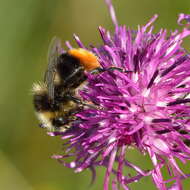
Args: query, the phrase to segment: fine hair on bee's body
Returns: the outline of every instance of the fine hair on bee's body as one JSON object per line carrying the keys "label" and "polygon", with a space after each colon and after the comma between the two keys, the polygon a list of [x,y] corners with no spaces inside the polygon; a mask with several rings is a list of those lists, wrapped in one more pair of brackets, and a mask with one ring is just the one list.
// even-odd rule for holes
{"label": "fine hair on bee's body", "polygon": [[35,83],[33,86],[33,101],[37,116],[40,122],[40,126],[46,128],[50,131],[54,131],[56,130],[63,131],[70,127],[70,123],[76,119],[75,115],[78,111],[84,107],[85,103],[77,97],[77,91],[79,90],[86,79],[85,71],[91,72],[101,67],[100,66],[98,59],[93,53],[87,50],[79,48],[80,49],[71,49],[66,52],[62,52],[60,40],[58,38],[54,38],[50,45],[48,56],[48,67],[44,77],[44,82]]}

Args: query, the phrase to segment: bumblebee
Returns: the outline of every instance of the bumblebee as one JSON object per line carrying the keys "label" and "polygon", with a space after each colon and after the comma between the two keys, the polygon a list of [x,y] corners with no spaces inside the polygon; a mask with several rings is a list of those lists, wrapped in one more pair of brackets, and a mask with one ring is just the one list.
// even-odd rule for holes
{"label": "bumblebee", "polygon": [[87,78],[85,72],[92,72],[100,68],[100,64],[97,57],[91,52],[85,49],[80,48],[78,49],[71,49],[66,52],[62,52],[61,43],[59,39],[55,37],[52,41],[49,48],[48,57],[48,67],[45,73],[43,82],[35,83],[34,82],[32,90],[33,92],[33,102],[36,114],[40,122],[40,126],[49,130],[47,131],[64,131],[70,127],[70,123],[76,120],[75,115],[81,109],[86,105],[77,95],[78,90],[81,88]]}

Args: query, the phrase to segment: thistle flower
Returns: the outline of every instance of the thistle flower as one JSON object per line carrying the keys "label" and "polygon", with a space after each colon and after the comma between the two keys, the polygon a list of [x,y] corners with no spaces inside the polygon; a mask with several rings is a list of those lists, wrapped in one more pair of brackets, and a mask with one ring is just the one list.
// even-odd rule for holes
{"label": "thistle flower", "polygon": [[[115,28],[114,34],[111,34],[102,27],[98,28],[103,42],[100,47],[92,47],[90,50],[94,52],[98,57],[102,67],[105,71],[98,74],[91,74],[87,73],[88,78],[86,87],[80,91],[80,95],[83,100],[88,102],[92,102],[98,108],[86,108],[76,115],[78,119],[69,130],[63,133],[59,132],[50,133],[53,135],[61,135],[61,139],[67,139],[67,148],[64,155],[57,155],[53,157],[57,159],[64,165],[70,168],[74,168],[75,172],[80,172],[88,168],[92,171],[94,180],[95,176],[95,170],[98,165],[107,168],[104,181],[104,190],[108,190],[111,173],[115,176],[112,182],[112,189],[117,190],[119,183],[125,190],[129,189],[128,184],[135,182],[146,176],[151,176],[157,188],[163,190],[168,189],[167,184],[173,181],[173,185],[170,189],[182,189],[182,179],[189,177],[177,165],[176,158],[185,164],[190,158],[190,149],[188,145],[190,144],[190,94],[190,58],[188,53],[181,45],[184,38],[190,35],[190,31],[187,24],[190,23],[190,15],[179,14],[178,24],[184,21],[188,22],[182,30],[167,33],[166,29],[162,29],[157,33],[153,33],[153,24],[157,17],[157,14],[144,26],[139,26],[137,31],[132,30],[123,26],[119,26],[110,0],[106,0]],[[127,160],[126,153],[129,147],[133,147],[139,150],[143,154],[149,155],[153,165],[153,169],[145,171]],[[136,176],[125,176],[122,171],[127,169],[128,166],[136,171]],[[168,180],[163,179],[161,169],[167,166],[169,175],[172,178]],[[76,41],[81,48],[86,48],[76,35],[75,37]],[[68,157],[72,157],[73,161],[68,163],[64,160]],[[67,41],[67,47],[72,48]],[[117,162],[117,167],[113,166]]]}

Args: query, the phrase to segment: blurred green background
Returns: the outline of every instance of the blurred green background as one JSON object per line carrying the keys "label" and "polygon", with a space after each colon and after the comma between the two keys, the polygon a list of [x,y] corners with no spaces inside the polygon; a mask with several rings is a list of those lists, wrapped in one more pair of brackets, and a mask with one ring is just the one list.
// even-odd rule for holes
{"label": "blurred green background", "polygon": [[[47,52],[49,43],[53,36],[59,36],[64,41],[69,40],[75,46],[72,36],[75,32],[85,44],[99,44],[101,41],[97,28],[100,25],[111,30],[113,27],[104,0],[7,0],[0,0],[0,56],[1,60],[0,77],[0,125],[1,129],[0,146],[0,189],[5,190],[86,190],[101,190],[103,182],[104,170],[98,168],[97,181],[89,188],[90,172],[86,171],[79,174],[74,174],[72,170],[64,168],[56,161],[50,158],[52,154],[61,152],[61,140],[57,137],[49,137],[42,129],[38,127],[38,122],[35,117],[32,104],[31,87],[33,82],[41,80],[47,65],[46,60]],[[145,24],[156,12],[160,15],[156,25],[156,30],[162,27],[174,30],[177,26],[176,21],[178,13],[190,13],[190,0],[161,0],[157,1],[149,0],[113,0],[119,22],[135,29],[136,29],[138,24]],[[127,154],[130,160],[145,168],[150,167],[149,160],[143,157],[135,151],[130,150]],[[155,188],[150,178],[145,178],[139,183],[132,185],[134,190],[143,189],[154,190]],[[185,182],[185,189],[189,189],[190,183]],[[186,48],[189,48],[188,43],[186,43]]]}

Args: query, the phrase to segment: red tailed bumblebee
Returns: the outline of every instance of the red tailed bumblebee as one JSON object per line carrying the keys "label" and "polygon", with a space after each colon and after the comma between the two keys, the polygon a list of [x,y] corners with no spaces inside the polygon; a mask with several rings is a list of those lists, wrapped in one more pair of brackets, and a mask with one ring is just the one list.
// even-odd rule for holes
{"label": "red tailed bumblebee", "polygon": [[48,56],[48,67],[44,77],[44,82],[34,83],[32,91],[33,91],[33,101],[37,116],[40,122],[40,127],[46,128],[50,131],[64,131],[70,127],[70,123],[76,119],[74,115],[84,106],[84,103],[76,96],[78,91],[81,87],[83,83],[86,79],[85,71],[91,72],[101,67],[97,57],[91,52],[85,49],[80,48],[78,49],[71,49],[66,52],[62,52],[60,39],[54,37],[50,45]]}

